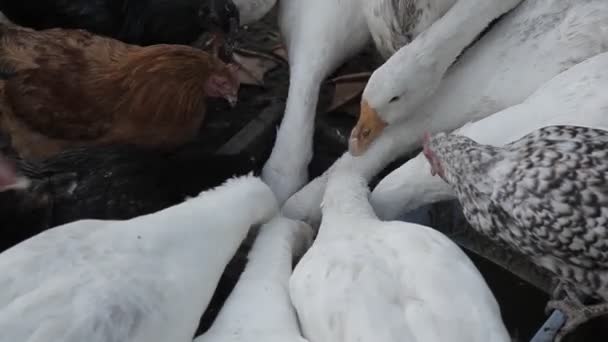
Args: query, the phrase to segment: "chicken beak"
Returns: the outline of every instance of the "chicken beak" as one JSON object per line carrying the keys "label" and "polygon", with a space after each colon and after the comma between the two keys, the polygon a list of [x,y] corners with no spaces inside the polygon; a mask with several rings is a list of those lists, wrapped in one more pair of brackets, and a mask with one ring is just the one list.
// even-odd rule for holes
{"label": "chicken beak", "polygon": [[388,124],[380,118],[378,114],[374,109],[370,107],[367,101],[363,100],[361,104],[361,108],[358,122],[351,132],[349,143],[349,152],[354,156],[360,156],[364,154],[372,143],[383,131]]}

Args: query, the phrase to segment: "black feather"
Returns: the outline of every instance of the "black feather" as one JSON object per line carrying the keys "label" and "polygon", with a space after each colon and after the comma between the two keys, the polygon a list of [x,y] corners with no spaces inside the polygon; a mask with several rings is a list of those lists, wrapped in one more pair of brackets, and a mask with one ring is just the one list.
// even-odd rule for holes
{"label": "black feather", "polygon": [[[16,24],[36,29],[63,28],[71,28],[84,29],[93,33],[118,39],[131,44],[144,45],[168,43],[173,44],[190,44],[202,34],[214,30],[229,33],[229,21],[239,17],[238,8],[229,0],[59,0],[55,1],[43,0],[0,0],[0,11]],[[200,8],[208,8],[212,11],[205,13]]]}
{"label": "black feather", "polygon": [[26,191],[9,191],[0,193],[0,237],[0,252],[5,249],[51,227],[82,219],[126,219],[158,211],[181,202],[187,197],[192,197],[207,189],[220,185],[228,178],[259,170],[262,166],[245,155],[216,155],[205,152],[201,143],[192,143],[170,153],[162,153],[129,146],[79,148],[63,152],[45,161],[34,163],[21,160],[15,161],[19,172],[32,180],[32,186]]}

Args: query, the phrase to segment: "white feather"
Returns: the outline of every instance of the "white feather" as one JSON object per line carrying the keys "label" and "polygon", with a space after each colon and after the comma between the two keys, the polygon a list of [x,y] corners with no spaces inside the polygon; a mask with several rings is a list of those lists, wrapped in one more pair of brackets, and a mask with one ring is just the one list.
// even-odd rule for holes
{"label": "white feather", "polygon": [[204,193],[191,200],[155,213],[124,221],[81,220],[48,230],[17,245],[0,254],[0,342],[24,341],[101,342],[167,342],[191,342],[193,334],[226,265],[240,244],[252,224],[263,222],[276,214],[278,206],[270,189],[257,178],[246,176],[229,180],[226,184]]}
{"label": "white feather", "polygon": [[[354,157],[347,152],[334,164],[355,169],[370,179],[395,159],[419,147],[423,131],[437,132],[456,129],[467,122],[480,119],[509,107],[519,104],[550,79],[580,62],[608,50],[608,8],[604,0],[527,0],[503,18],[475,44],[467,50],[447,72],[435,94],[418,109],[415,114],[401,124],[386,128],[384,134],[377,139],[362,157]],[[321,213],[318,207],[327,181],[328,172],[309,183],[285,203],[282,210],[286,216],[311,223],[319,222]],[[501,131],[496,129],[489,132]]]}
{"label": "white feather", "polygon": [[290,293],[301,323],[304,336],[312,342],[333,341],[387,342],[402,341],[505,342],[510,340],[502,321],[500,311],[495,299],[481,275],[465,254],[450,239],[433,229],[424,226],[402,222],[382,222],[376,218],[366,197],[368,193],[364,178],[341,169],[332,175],[325,194],[327,206],[323,208],[323,220],[316,240],[297,266],[290,281]]}

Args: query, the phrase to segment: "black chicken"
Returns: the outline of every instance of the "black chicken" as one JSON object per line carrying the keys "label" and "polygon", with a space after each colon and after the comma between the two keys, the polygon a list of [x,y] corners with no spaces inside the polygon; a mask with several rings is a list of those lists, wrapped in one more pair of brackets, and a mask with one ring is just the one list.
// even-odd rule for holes
{"label": "black chicken", "polygon": [[27,189],[0,192],[0,252],[46,229],[80,219],[127,219],[157,211],[181,202],[187,197],[192,197],[204,190],[219,185],[226,179],[234,175],[240,175],[259,169],[260,165],[246,156],[212,155],[203,151],[200,143],[191,143],[176,151],[164,153],[127,146],[81,148],[65,151],[47,160],[36,163],[16,160],[18,172],[27,177],[30,183]]}
{"label": "black chicken", "polygon": [[84,29],[94,33],[111,37],[132,44],[140,45],[163,44],[190,44],[205,32],[217,34],[232,34],[239,26],[239,11],[231,0],[36,0],[0,0],[0,11],[16,24],[36,29],[61,28],[71,28]]}

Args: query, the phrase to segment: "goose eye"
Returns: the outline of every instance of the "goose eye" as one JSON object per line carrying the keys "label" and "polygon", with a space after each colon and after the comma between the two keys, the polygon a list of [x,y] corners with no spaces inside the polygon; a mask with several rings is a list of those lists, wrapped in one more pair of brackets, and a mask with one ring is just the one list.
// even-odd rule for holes
{"label": "goose eye", "polygon": [[389,103],[395,102],[395,101],[399,100],[399,96],[396,96],[392,97],[389,101]]}

